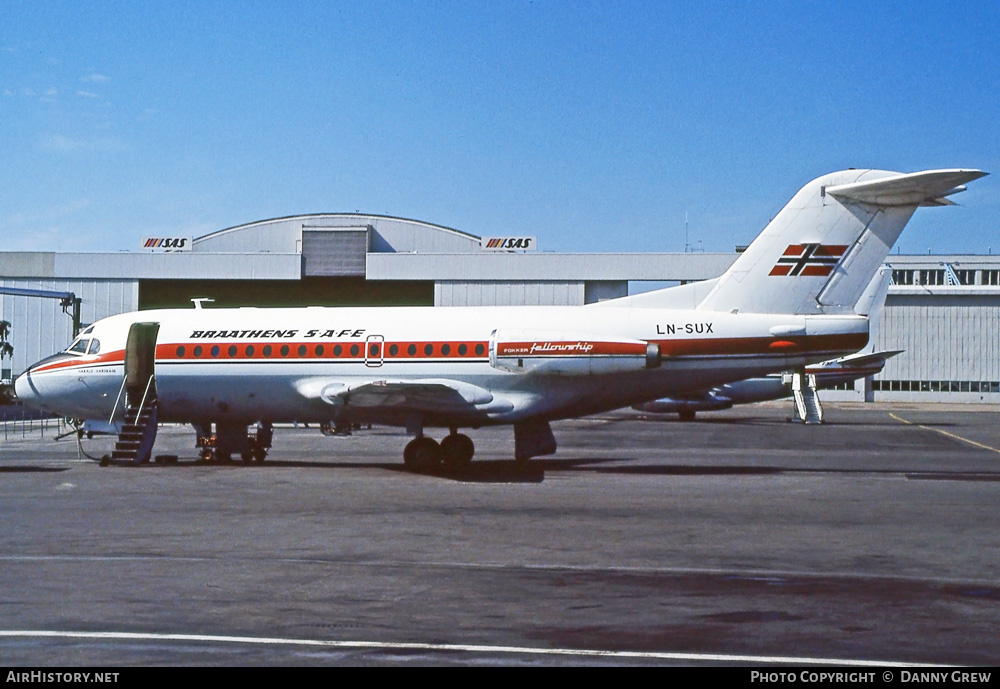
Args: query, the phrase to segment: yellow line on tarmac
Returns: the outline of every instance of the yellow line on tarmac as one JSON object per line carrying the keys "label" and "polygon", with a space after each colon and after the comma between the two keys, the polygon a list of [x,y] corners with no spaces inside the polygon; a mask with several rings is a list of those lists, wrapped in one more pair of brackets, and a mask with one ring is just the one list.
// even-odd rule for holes
{"label": "yellow line on tarmac", "polygon": [[1000,449],[977,442],[949,432],[924,425],[912,422],[897,416],[890,412],[890,416],[898,421],[908,425],[913,425],[923,429],[940,433],[944,435],[978,447],[984,449],[1000,454]]}

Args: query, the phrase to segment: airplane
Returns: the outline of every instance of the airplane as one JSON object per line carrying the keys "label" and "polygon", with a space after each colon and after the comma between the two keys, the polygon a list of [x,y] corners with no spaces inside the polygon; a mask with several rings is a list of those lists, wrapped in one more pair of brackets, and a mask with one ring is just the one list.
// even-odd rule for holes
{"label": "airplane", "polygon": [[[66,350],[33,365],[14,382],[17,395],[26,405],[72,418],[105,420],[122,428],[114,457],[148,462],[159,422],[193,424],[203,435],[215,426],[215,459],[264,459],[274,423],[311,422],[371,423],[404,427],[412,437],[403,450],[404,466],[417,471],[466,468],[475,453],[474,441],[460,430],[502,424],[514,426],[514,460],[521,462],[557,451],[550,422],[607,411],[805,366],[858,351],[869,341],[868,318],[855,314],[855,306],[917,206],[954,205],[947,198],[987,173],[972,169],[931,170],[913,173],[854,169],[824,175],[804,185],[721,277],[583,306],[325,308],[195,308],[140,311],[107,317],[86,328]],[[424,433],[429,428],[449,429],[440,443]]]}
{"label": "airplane", "polygon": [[[834,388],[880,372],[888,359],[900,354],[902,350],[875,352],[874,341],[891,278],[892,269],[883,265],[873,279],[854,309],[859,315],[868,315],[870,336],[868,345],[857,353],[808,366],[801,372],[772,373],[765,376],[730,383],[678,397],[666,397],[632,406],[635,410],[654,414],[677,413],[681,421],[694,421],[697,412],[729,409],[736,405],[793,397],[795,382],[802,388],[812,383],[813,390]],[[799,420],[805,420],[805,410],[796,404]],[[820,420],[821,410],[818,396],[814,398]]]}

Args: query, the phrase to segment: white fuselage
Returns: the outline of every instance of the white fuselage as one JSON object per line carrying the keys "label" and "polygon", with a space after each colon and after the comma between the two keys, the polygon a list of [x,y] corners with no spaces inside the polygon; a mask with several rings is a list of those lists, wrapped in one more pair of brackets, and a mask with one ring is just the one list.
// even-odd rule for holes
{"label": "white fuselage", "polygon": [[[403,425],[415,414],[428,426],[473,426],[515,422],[529,418],[557,419],[608,410],[826,360],[862,348],[868,337],[867,319],[856,316],[796,316],[588,306],[584,307],[416,307],[157,310],[124,314],[99,321],[80,338],[100,340],[98,353],[64,353],[38,363],[16,381],[17,396],[30,405],[73,418],[108,420],[121,400],[127,334],[132,323],[158,323],[155,347],[155,387],[162,421],[322,421],[334,418]],[[435,393],[420,402],[421,385]],[[454,401],[441,398],[441,390],[454,391]]]}

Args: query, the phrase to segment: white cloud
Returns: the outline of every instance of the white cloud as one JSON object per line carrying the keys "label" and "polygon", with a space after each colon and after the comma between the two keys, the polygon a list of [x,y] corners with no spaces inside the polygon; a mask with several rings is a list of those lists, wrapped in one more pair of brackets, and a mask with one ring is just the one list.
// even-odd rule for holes
{"label": "white cloud", "polygon": [[76,95],[82,97],[92,99],[96,99],[100,97],[99,95],[94,93],[80,90],[82,91],[76,91]]}
{"label": "white cloud", "polygon": [[105,83],[110,81],[110,77],[98,73],[94,73],[87,76],[81,78],[81,81],[85,83]]}

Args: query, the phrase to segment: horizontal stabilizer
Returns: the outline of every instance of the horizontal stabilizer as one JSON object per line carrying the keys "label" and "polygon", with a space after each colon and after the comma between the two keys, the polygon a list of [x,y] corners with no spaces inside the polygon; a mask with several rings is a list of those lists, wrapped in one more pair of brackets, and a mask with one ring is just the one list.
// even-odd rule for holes
{"label": "horizontal stabilizer", "polygon": [[884,365],[888,359],[904,352],[906,350],[894,350],[865,354],[860,353],[843,357],[837,360],[843,367],[860,368],[879,365]]}
{"label": "horizontal stabilizer", "polygon": [[830,186],[826,187],[825,193],[841,200],[851,200],[886,207],[899,206],[954,205],[944,197],[966,190],[965,184],[988,174],[979,170],[945,169],[903,174],[866,181]]}

